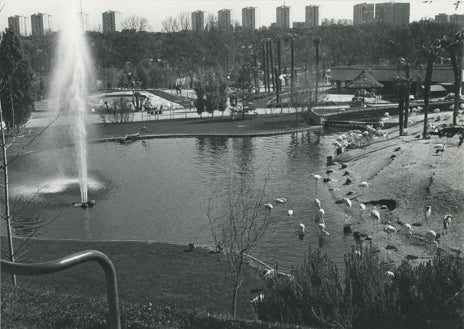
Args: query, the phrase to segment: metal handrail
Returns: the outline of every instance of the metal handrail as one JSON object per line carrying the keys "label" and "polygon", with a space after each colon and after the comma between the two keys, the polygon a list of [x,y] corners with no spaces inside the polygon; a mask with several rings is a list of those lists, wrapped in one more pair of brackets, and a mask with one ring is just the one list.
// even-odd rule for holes
{"label": "metal handrail", "polygon": [[22,263],[12,262],[5,260],[0,260],[1,266],[1,270],[4,271],[20,275],[40,275],[52,273],[64,270],[71,267],[90,261],[95,261],[101,265],[105,273],[107,294],[109,313],[109,328],[114,329],[121,329],[117,281],[115,268],[109,257],[100,251],[92,250],[87,250],[67,256],[57,260],[39,263]]}

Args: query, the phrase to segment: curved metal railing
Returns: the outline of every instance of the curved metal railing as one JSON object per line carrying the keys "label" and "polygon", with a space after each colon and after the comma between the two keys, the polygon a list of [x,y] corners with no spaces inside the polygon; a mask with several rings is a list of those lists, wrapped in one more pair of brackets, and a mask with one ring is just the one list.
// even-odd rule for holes
{"label": "curved metal railing", "polygon": [[113,329],[121,329],[120,316],[116,272],[114,266],[109,257],[99,251],[93,250],[89,250],[73,254],[60,259],[41,263],[19,263],[1,260],[1,270],[4,271],[20,275],[42,275],[56,272],[90,261],[95,261],[101,265],[105,273],[108,305],[109,309],[109,327]]}

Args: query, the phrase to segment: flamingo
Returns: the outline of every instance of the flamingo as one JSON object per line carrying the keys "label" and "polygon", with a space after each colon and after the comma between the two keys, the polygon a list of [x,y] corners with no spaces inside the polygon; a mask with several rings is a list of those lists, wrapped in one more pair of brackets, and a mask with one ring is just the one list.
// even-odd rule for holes
{"label": "flamingo", "polygon": [[397,231],[395,227],[391,225],[387,224],[386,224],[383,229],[388,235],[388,239],[390,242],[391,238],[391,234],[393,233],[396,233]]}
{"label": "flamingo", "polygon": [[[347,207],[347,208],[351,208],[352,204],[351,200],[347,198],[344,198],[343,201]],[[346,222],[349,218],[347,211],[349,209],[346,209],[345,212],[345,220]]]}
{"label": "flamingo", "polygon": [[428,221],[431,215],[432,207],[430,206],[426,206],[425,209],[425,221]]}
{"label": "flamingo", "polygon": [[317,197],[317,187],[318,181],[322,179],[322,176],[315,174],[313,174],[313,178],[315,179],[315,194]]}
{"label": "flamingo", "polygon": [[445,149],[445,145],[443,144],[436,144],[435,146],[436,150],[435,153],[437,154],[441,153],[439,154],[442,155]]}
{"label": "flamingo", "polygon": [[426,232],[425,235],[426,240],[432,244],[436,246],[434,247],[438,247],[438,238],[441,236],[434,231],[432,230],[430,230]]}
{"label": "flamingo", "polygon": [[362,195],[364,195],[364,190],[365,188],[370,186],[370,184],[368,182],[364,181],[362,182],[357,186],[360,187],[362,191]]}
{"label": "flamingo", "polygon": [[444,216],[443,221],[443,234],[447,234],[448,232],[448,227],[451,223],[452,219],[453,218],[451,214],[448,214]]}
{"label": "flamingo", "polygon": [[408,230],[408,237],[412,236],[413,234],[412,226],[410,224],[406,223],[405,225],[404,223],[404,227]]}
{"label": "flamingo", "polygon": [[293,215],[293,209],[292,211],[291,209],[287,211],[288,215],[291,216]]}
{"label": "flamingo", "polygon": [[366,205],[364,203],[360,203],[359,205],[360,209],[360,219],[363,220],[363,215],[366,209]]}
{"label": "flamingo", "polygon": [[325,223],[324,218],[325,213],[324,209],[320,208],[318,212],[319,218],[319,223]]}
{"label": "flamingo", "polygon": [[395,276],[395,274],[391,271],[386,271],[385,273],[387,277],[392,278],[392,280]]}
{"label": "flamingo", "polygon": [[320,200],[316,198],[315,200],[314,200],[319,210],[320,208],[321,210],[321,204]]}
{"label": "flamingo", "polygon": [[[377,223],[377,232],[378,230],[378,225],[380,222],[380,214],[376,207],[374,207],[374,208],[371,212],[371,217],[373,221],[373,228],[374,230],[374,225],[376,221]],[[373,233],[373,230],[372,231]]]}
{"label": "flamingo", "polygon": [[285,198],[276,198],[274,201],[277,203],[286,203],[287,201],[287,199]]}
{"label": "flamingo", "polygon": [[299,235],[302,236],[305,234],[305,225],[301,223],[299,225]]}
{"label": "flamingo", "polygon": [[330,233],[326,231],[326,227],[325,223],[319,223],[318,225],[319,231],[319,235],[322,236],[324,235],[322,234],[328,235],[326,236],[330,236]]}
{"label": "flamingo", "polygon": [[270,210],[274,209],[273,208],[273,205],[271,203],[267,203],[263,205],[265,206],[263,207],[265,207]]}

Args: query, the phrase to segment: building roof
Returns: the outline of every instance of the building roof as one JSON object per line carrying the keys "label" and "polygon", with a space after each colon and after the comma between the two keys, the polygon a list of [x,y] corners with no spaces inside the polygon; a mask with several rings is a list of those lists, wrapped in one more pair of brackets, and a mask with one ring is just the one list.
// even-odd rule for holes
{"label": "building roof", "polygon": [[[331,71],[332,80],[351,81],[354,79],[365,69],[372,77],[381,82],[391,82],[397,77],[405,77],[405,71],[395,66],[374,65],[372,66],[340,66],[332,68]],[[433,72],[432,81],[437,82],[454,82],[454,77],[452,67],[439,66],[435,66]],[[423,66],[411,68],[410,73],[411,78],[414,82],[418,80],[423,81],[425,77],[426,65],[421,65]]]}
{"label": "building roof", "polygon": [[346,88],[355,89],[363,89],[382,88],[383,86],[384,85],[380,83],[365,70],[361,70],[363,71],[355,78],[345,86]]}

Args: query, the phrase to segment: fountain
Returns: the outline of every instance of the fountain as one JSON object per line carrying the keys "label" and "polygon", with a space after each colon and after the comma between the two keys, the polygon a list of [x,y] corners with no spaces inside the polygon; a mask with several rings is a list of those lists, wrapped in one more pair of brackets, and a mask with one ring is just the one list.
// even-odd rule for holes
{"label": "fountain", "polygon": [[86,133],[85,120],[87,108],[88,85],[90,69],[92,65],[88,49],[80,19],[78,5],[76,1],[70,2],[66,1],[66,8],[62,11],[63,15],[63,23],[60,30],[57,51],[55,68],[51,87],[52,93],[51,97],[55,101],[57,112],[57,116],[70,116],[71,120],[73,138],[77,149],[76,159],[76,163],[79,179],[81,201],[73,203],[74,207],[77,204],[83,208],[95,205],[95,201],[88,201],[88,179],[87,156]]}

